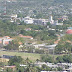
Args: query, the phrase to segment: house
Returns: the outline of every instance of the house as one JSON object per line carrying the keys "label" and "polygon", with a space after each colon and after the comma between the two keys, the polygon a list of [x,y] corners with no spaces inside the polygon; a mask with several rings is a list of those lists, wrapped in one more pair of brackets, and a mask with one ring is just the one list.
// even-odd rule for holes
{"label": "house", "polygon": [[54,45],[46,45],[45,48],[52,49],[54,49],[55,48],[57,44],[52,44]]}
{"label": "house", "polygon": [[24,22],[27,24],[33,24],[33,19],[28,16],[24,18]]}
{"label": "house", "polygon": [[64,15],[63,17],[62,15],[63,21],[65,20],[68,20],[68,16]]}
{"label": "house", "polygon": [[54,23],[54,25],[63,25],[63,23],[58,23],[58,21],[57,19]]}
{"label": "house", "polygon": [[62,21],[68,20],[68,16],[65,15],[60,18],[58,18],[59,23],[60,22],[64,22]]}
{"label": "house", "polygon": [[16,22],[17,16],[17,14],[13,14],[12,16],[11,14],[11,21],[9,22]]}
{"label": "house", "polygon": [[27,65],[21,64],[20,63],[20,67],[27,67]]}
{"label": "house", "polygon": [[19,51],[24,51],[22,50],[23,46],[21,43],[19,46]]}
{"label": "house", "polygon": [[13,40],[13,38],[11,38],[8,36],[3,36],[5,37],[0,37],[0,45],[1,45],[5,46],[9,44],[9,42]]}
{"label": "house", "polygon": [[31,31],[33,29],[29,28],[25,28],[25,31]]}
{"label": "house", "polygon": [[2,55],[1,58],[4,58],[9,59],[14,57],[15,56],[6,55]]}
{"label": "house", "polygon": [[45,44],[37,44],[33,45],[35,48],[41,48],[45,46]]}
{"label": "house", "polygon": [[35,62],[35,66],[43,67],[42,66],[42,65],[46,65],[51,68],[57,68],[59,66],[57,64],[46,62],[48,63],[42,62]]}
{"label": "house", "polygon": [[36,67],[37,66],[42,67],[42,65],[46,65],[46,63],[44,62],[36,62],[34,63]]}
{"label": "house", "polygon": [[0,62],[8,62],[10,58],[13,58],[15,56],[6,55],[2,55],[0,59]]}
{"label": "house", "polygon": [[48,19],[33,19],[34,23],[34,24],[39,25],[46,25],[48,21]]}
{"label": "house", "polygon": [[16,66],[4,66],[4,69],[10,68],[11,69],[14,71],[16,70]]}
{"label": "house", "polygon": [[50,54],[54,54],[54,50],[57,44],[52,44],[54,45],[46,45],[44,46],[44,50]]}
{"label": "house", "polygon": [[21,34],[19,34],[19,37],[30,39],[34,39],[33,38],[32,36],[24,36]]}
{"label": "house", "polygon": [[10,59],[4,58],[0,58],[0,62],[8,62],[9,60]]}

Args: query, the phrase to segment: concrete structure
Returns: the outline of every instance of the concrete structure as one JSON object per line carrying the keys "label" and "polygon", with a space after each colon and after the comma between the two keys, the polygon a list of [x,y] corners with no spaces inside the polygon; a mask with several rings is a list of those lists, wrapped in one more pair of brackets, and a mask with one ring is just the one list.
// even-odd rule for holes
{"label": "concrete structure", "polygon": [[57,19],[54,23],[54,25],[63,25],[63,23],[58,23],[58,21]]}
{"label": "concrete structure", "polygon": [[24,22],[27,24],[33,24],[33,19],[28,16],[24,18]]}
{"label": "concrete structure", "polygon": [[64,15],[65,16],[62,16],[63,21],[66,20],[68,20],[68,16]]}
{"label": "concrete structure", "polygon": [[33,19],[34,23],[34,24],[39,25],[46,25],[48,21],[48,19]]}
{"label": "concrete structure", "polygon": [[13,14],[12,16],[11,14],[11,21],[9,22],[16,22],[17,18],[17,14]]}
{"label": "concrete structure", "polygon": [[50,14],[49,21],[51,24],[54,24],[53,16],[51,15]]}
{"label": "concrete structure", "polygon": [[57,44],[52,44],[54,45],[46,45],[45,48],[52,49],[54,49],[55,48]]}
{"label": "concrete structure", "polygon": [[34,48],[41,48],[45,46],[45,44],[37,44],[32,46],[36,47]]}
{"label": "concrete structure", "polygon": [[0,44],[2,44],[4,46],[8,45],[10,41],[14,40],[8,36],[3,36],[5,37],[0,37]]}
{"label": "concrete structure", "polygon": [[31,31],[33,29],[29,28],[25,28],[25,31]]}
{"label": "concrete structure", "polygon": [[4,66],[4,69],[10,68],[11,69],[14,71],[16,70],[16,66]]}
{"label": "concrete structure", "polygon": [[32,36],[24,36],[21,34],[19,34],[19,37],[30,39],[34,39],[33,38]]}
{"label": "concrete structure", "polygon": [[4,58],[0,58],[0,62],[8,62],[9,60],[10,59]]}

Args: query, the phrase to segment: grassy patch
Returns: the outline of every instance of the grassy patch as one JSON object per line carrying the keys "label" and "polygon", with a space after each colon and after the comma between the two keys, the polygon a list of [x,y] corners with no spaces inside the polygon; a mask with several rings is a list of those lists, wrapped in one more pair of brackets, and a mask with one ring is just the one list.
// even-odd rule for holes
{"label": "grassy patch", "polygon": [[4,51],[0,51],[0,56],[3,55],[8,55],[15,56],[13,55],[20,56],[24,59],[26,59],[28,57],[30,60],[34,62],[36,59],[40,59],[40,54],[29,53],[19,52],[14,52]]}

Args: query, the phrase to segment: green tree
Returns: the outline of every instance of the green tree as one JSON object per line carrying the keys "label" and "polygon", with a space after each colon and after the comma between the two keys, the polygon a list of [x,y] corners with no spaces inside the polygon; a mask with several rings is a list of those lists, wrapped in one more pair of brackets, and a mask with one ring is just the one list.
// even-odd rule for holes
{"label": "green tree", "polygon": [[56,54],[60,54],[63,50],[63,45],[58,44],[55,48],[55,52]]}
{"label": "green tree", "polygon": [[58,71],[62,71],[64,69],[62,67],[58,67],[57,70]]}
{"label": "green tree", "polygon": [[48,55],[41,55],[41,60],[45,62],[48,62],[53,63],[53,57],[52,57]]}
{"label": "green tree", "polygon": [[41,68],[43,72],[44,70],[47,71],[51,71],[51,68],[43,64]]}
{"label": "green tree", "polygon": [[10,50],[19,50],[19,43],[17,41],[13,41],[11,42],[6,46],[4,46],[5,49]]}
{"label": "green tree", "polygon": [[72,55],[64,55],[63,58],[64,62],[71,63],[72,61]]}
{"label": "green tree", "polygon": [[9,68],[8,69],[7,67],[6,72],[13,72],[13,70]]}
{"label": "green tree", "polygon": [[15,65],[17,62],[18,64],[22,62],[24,60],[19,56],[15,56],[11,58],[8,63],[10,64],[8,65]]}
{"label": "green tree", "polygon": [[58,64],[59,63],[63,63],[64,61],[63,62],[63,57],[61,56],[58,56],[56,59]]}

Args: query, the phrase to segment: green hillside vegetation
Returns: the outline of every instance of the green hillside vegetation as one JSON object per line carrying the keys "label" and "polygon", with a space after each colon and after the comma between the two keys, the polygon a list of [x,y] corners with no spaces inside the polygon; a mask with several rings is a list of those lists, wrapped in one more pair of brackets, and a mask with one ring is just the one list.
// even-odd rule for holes
{"label": "green hillside vegetation", "polygon": [[68,54],[72,53],[72,35],[65,35],[65,36],[61,38],[60,42],[58,44],[55,49],[55,53],[59,54],[63,53]]}

